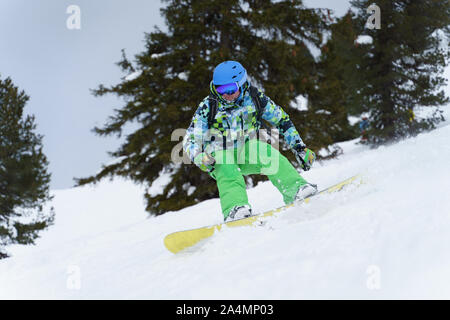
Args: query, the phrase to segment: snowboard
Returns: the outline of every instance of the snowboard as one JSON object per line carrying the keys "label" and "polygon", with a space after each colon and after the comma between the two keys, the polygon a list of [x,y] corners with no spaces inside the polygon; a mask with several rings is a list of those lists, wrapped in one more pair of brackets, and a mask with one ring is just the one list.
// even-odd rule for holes
{"label": "snowboard", "polygon": [[[290,204],[262,213],[254,215],[250,217],[210,226],[187,230],[171,233],[164,238],[164,244],[167,249],[173,253],[177,253],[198,243],[199,242],[212,236],[217,232],[220,232],[224,226],[229,227],[256,226],[262,224],[262,218],[270,217],[279,212],[283,211],[296,205],[299,202]],[[321,194],[337,192],[341,190],[346,186],[360,179],[362,175],[355,175],[321,191],[303,200],[302,202],[307,203],[314,197]]]}

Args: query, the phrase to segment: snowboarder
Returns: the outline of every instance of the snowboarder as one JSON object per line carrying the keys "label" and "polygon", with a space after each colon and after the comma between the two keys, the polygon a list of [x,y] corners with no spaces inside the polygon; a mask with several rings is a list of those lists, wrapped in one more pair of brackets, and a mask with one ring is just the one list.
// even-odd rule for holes
{"label": "snowboarder", "polygon": [[367,117],[365,115],[363,118],[362,116],[362,121],[360,121],[359,126],[361,137],[360,143],[366,143],[368,140],[367,131],[369,127],[369,122]]}
{"label": "snowboarder", "polygon": [[306,181],[297,171],[288,160],[269,144],[258,139],[263,119],[278,129],[293,152],[302,169],[306,171],[310,169],[316,157],[314,152],[307,148],[286,112],[261,91],[250,85],[245,68],[237,61],[225,61],[216,66],[213,73],[213,79],[210,84],[210,95],[200,103],[184,138],[183,147],[190,159],[202,170],[206,172],[216,180],[220,198],[221,207],[225,222],[243,218],[253,215],[248,199],[243,175],[258,174],[265,174],[273,184],[281,193],[286,204],[302,200],[317,192],[317,186]]}

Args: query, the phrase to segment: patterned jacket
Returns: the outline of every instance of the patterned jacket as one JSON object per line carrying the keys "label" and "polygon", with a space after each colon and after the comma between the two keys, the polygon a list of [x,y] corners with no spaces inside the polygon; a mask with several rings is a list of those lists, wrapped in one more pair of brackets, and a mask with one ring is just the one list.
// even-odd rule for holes
{"label": "patterned jacket", "polygon": [[[200,103],[184,138],[183,145],[184,150],[192,161],[204,171],[208,171],[207,167],[203,165],[201,160],[204,154],[212,155],[215,151],[232,148],[241,148],[248,139],[257,138],[257,133],[261,126],[257,118],[257,110],[250,95],[248,88],[247,82],[239,97],[233,103],[229,103],[217,94],[213,94],[217,99],[217,112],[211,127],[208,126],[209,104],[208,96]],[[294,125],[285,111],[268,97],[259,89],[260,98],[262,109],[262,118],[277,128],[290,148],[299,150],[306,147]]]}

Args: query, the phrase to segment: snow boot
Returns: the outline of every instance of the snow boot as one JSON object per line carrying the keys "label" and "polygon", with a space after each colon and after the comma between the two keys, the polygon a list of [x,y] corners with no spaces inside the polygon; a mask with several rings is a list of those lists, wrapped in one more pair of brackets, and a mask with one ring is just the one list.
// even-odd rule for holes
{"label": "snow boot", "polygon": [[225,222],[228,222],[245,218],[249,217],[252,215],[252,211],[250,207],[251,206],[245,205],[243,206],[237,206],[232,209],[227,217],[226,216]]}
{"label": "snow boot", "polygon": [[307,198],[317,193],[318,192],[317,185],[309,183],[306,184],[300,187],[295,197],[295,198],[294,202],[298,202],[302,201]]}

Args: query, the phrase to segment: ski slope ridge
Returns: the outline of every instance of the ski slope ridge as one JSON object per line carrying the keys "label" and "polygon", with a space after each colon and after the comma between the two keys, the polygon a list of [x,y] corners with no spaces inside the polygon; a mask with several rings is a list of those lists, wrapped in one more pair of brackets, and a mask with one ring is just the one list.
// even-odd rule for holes
{"label": "ski slope ridge", "polygon": [[[220,223],[222,218],[218,199],[212,199],[187,208],[158,217],[148,217],[142,200],[143,187],[119,179],[101,182],[97,185],[54,191],[55,225],[43,233],[35,246],[16,246],[9,248],[12,258],[0,260],[0,299],[26,298],[57,299],[278,299],[349,298],[370,299],[393,298],[450,298],[450,143],[450,127],[446,121],[438,129],[398,143],[373,150],[351,141],[340,144],[345,153],[337,159],[315,164],[314,169],[302,174],[305,178],[323,188],[358,173],[363,173],[365,183],[289,209],[267,221],[264,226],[255,228],[228,228],[203,243],[176,255],[167,251],[163,244],[163,237],[172,232]],[[281,195],[268,181],[247,191],[255,212],[263,212],[283,205]]]}

